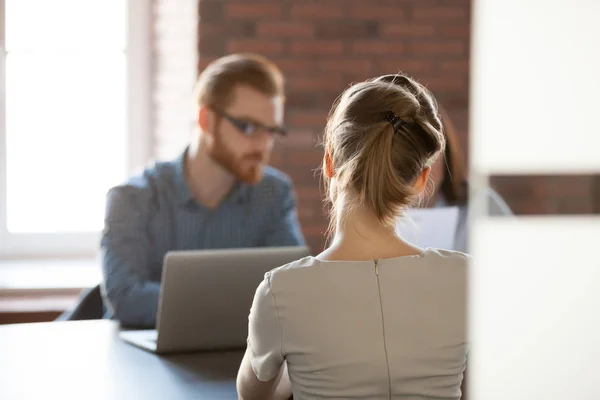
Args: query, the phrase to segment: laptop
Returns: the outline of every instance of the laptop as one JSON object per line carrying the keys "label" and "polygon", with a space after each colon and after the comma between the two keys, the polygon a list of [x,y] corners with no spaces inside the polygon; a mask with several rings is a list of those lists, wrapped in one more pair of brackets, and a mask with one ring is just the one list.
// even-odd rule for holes
{"label": "laptop", "polygon": [[423,248],[434,248],[450,250],[455,250],[455,244],[457,227],[459,222],[460,210],[455,206],[448,207],[413,209],[408,211],[405,216],[400,219],[396,227],[397,234],[410,243]]}
{"label": "laptop", "polygon": [[175,251],[166,253],[164,260],[161,289],[157,319],[157,330],[124,330],[119,332],[120,338],[128,343],[157,354],[184,352],[245,349],[248,329],[248,317],[256,289],[263,279],[266,272],[283,265],[310,255],[310,248],[304,246],[231,249]]}

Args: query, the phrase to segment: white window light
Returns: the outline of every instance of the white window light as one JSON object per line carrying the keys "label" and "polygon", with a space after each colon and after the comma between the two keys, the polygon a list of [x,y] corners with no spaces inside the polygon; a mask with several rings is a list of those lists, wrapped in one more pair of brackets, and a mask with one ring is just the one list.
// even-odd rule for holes
{"label": "white window light", "polygon": [[150,115],[150,0],[105,0],[101,2],[76,0],[0,0],[4,18],[0,33],[2,44],[0,67],[1,102],[0,113],[0,258],[92,256],[96,253],[103,224],[105,194],[108,188],[123,181],[132,170],[142,165],[149,159],[151,146]]}

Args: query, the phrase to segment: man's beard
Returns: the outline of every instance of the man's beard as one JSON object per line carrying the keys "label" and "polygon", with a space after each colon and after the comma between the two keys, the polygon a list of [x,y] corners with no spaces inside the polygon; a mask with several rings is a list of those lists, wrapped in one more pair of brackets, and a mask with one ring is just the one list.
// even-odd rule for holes
{"label": "man's beard", "polygon": [[[248,184],[256,184],[261,180],[263,172],[263,167],[268,161],[267,157],[261,152],[248,153],[238,158],[223,144],[217,133],[209,153],[210,157],[235,176],[241,181]],[[251,165],[248,165],[250,161]]]}

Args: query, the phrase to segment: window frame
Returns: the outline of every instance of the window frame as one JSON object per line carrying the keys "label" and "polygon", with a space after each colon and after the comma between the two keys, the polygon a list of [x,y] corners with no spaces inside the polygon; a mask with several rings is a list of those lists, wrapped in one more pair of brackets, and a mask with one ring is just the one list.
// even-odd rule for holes
{"label": "window frame", "polygon": [[[127,67],[127,104],[126,176],[145,165],[152,157],[153,139],[151,124],[153,112],[152,101],[152,36],[153,0],[127,0],[127,43],[126,47]],[[21,259],[93,257],[98,253],[101,232],[31,233],[10,233],[7,228],[7,156],[6,133],[6,84],[5,0],[0,0],[0,74],[0,259]]]}

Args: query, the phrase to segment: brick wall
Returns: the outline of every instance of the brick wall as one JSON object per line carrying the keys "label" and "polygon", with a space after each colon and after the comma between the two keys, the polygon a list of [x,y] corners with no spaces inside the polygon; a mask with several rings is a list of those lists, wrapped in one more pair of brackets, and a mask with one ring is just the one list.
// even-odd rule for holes
{"label": "brick wall", "polygon": [[209,61],[230,52],[249,51],[262,53],[277,62],[286,75],[288,92],[287,123],[291,130],[291,136],[278,144],[272,164],[292,176],[296,186],[301,224],[313,251],[319,251],[324,244],[323,233],[328,223],[323,211],[319,180],[314,170],[322,159],[322,152],[314,146],[324,126],[326,115],[334,99],[349,83],[382,74],[403,70],[427,85],[450,112],[460,132],[462,144],[466,146],[466,137],[468,102],[468,66],[470,3],[465,0],[442,1],[424,0],[276,0],[199,0],[198,50],[200,71]]}

